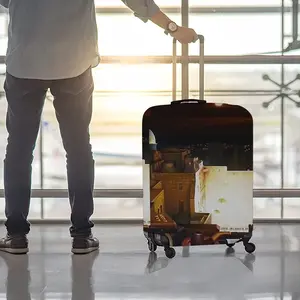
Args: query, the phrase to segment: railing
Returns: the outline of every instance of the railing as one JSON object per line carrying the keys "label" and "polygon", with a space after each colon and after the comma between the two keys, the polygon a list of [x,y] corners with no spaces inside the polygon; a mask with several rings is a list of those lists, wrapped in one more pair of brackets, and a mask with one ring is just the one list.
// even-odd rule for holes
{"label": "railing", "polygon": [[[279,6],[275,6],[273,5],[271,6],[214,6],[208,7],[210,6],[195,6],[189,7],[189,14],[222,14],[255,14],[259,13],[268,14],[281,13],[283,9]],[[116,7],[103,7],[99,6],[101,7],[96,7],[96,13],[100,15],[109,14],[133,14],[128,8],[124,6]],[[181,14],[181,8],[179,5],[178,7],[172,6],[174,7],[166,6],[168,7],[161,6],[161,8],[165,13],[170,14]],[[292,13],[292,6],[285,6],[283,11],[286,13]],[[7,14],[7,9],[5,9],[0,6],[0,14]]]}
{"label": "railing", "polygon": [[[208,54],[205,58],[205,64],[262,64],[266,65],[283,64],[300,64],[300,55],[288,55],[284,56],[280,55],[235,55],[222,55],[220,56],[216,55],[210,56]],[[172,56],[164,55],[156,55],[154,56],[101,56],[101,64],[172,64]],[[185,58],[178,56],[177,61],[179,63],[186,63],[195,64],[199,63],[199,57],[191,55],[189,57]],[[0,56],[0,64],[5,64],[5,56]]]}
{"label": "railing", "polygon": [[[182,25],[188,26],[188,14],[213,13],[278,13],[291,12],[293,8],[284,6],[282,1],[281,7],[214,7],[189,7],[188,0],[181,0],[181,7],[162,8],[167,13],[182,13]],[[209,56],[205,55],[205,64],[276,64],[280,65],[289,64],[300,64],[300,55],[259,55]],[[101,56],[101,64],[172,64],[172,56]],[[283,208],[283,198],[300,198],[300,189],[253,189],[253,198],[281,198],[281,217]],[[95,189],[94,194],[94,198],[135,198],[139,199],[143,198],[143,191],[140,189]],[[68,198],[68,189],[32,189],[32,198],[41,198],[41,219],[43,219],[43,212],[44,198]],[[183,67],[187,67],[189,63],[195,64],[199,62],[198,56],[188,56],[187,52],[183,51],[184,56],[178,56],[177,62],[182,64]],[[101,14],[110,13],[131,13],[126,7],[120,8],[101,8],[97,8],[97,13]],[[182,73],[182,88],[182,92],[185,93],[188,91],[188,73],[186,68],[184,68],[185,73]],[[4,64],[5,60],[5,56],[0,56],[0,64]],[[4,198],[4,190],[0,190],[0,197]],[[282,30],[282,39],[285,35],[284,30]],[[51,220],[47,219],[42,221],[48,222]]]}
{"label": "railing", "polygon": [[[94,189],[94,197],[97,198],[143,198],[143,189]],[[253,197],[256,198],[298,198],[298,196],[300,201],[300,189],[253,189]],[[31,196],[33,198],[68,198],[68,189],[33,189]],[[0,198],[4,196],[4,191],[2,188],[0,191]]]}
{"label": "railing", "polygon": [[[34,224],[69,224],[69,215],[62,219],[58,219],[44,218],[44,203],[48,202],[43,198],[50,198],[54,199],[63,198],[68,199],[68,189],[32,189],[32,198],[40,198],[41,211],[41,215],[39,219],[31,219],[30,222]],[[141,199],[140,205],[142,206],[143,190],[139,189],[94,189],[94,195],[95,199],[107,198],[116,199]],[[300,189],[253,189],[253,198],[281,198],[281,211],[283,208],[283,198],[287,199],[298,198],[300,199]],[[110,218],[94,218],[94,223],[115,224],[142,224],[142,217]],[[254,223],[300,223],[300,218],[283,218],[283,210],[280,218],[275,217],[273,218],[254,218]],[[3,188],[0,192],[0,198],[5,196]]]}
{"label": "railing", "polygon": [[[267,14],[281,13],[283,9],[279,6],[222,6],[213,6],[209,7],[209,6],[205,7],[197,6],[199,7],[194,6],[190,6],[188,11],[189,15],[196,14],[229,14],[256,14],[260,13]],[[96,7],[96,13],[100,15],[105,14],[131,14],[131,11],[126,7]],[[182,7],[178,6],[179,7],[166,7],[162,6],[161,8],[165,13],[170,14],[180,14],[182,11]],[[292,6],[285,6],[283,10],[286,13],[292,13]]]}

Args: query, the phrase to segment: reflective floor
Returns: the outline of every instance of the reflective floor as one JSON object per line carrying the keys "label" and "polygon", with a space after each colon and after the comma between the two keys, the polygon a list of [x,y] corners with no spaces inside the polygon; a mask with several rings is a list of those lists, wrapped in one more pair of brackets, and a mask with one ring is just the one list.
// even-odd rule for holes
{"label": "reflective floor", "polygon": [[[224,246],[206,246],[187,249],[178,248],[176,258],[168,260],[160,249],[157,253],[157,257],[149,254],[140,226],[96,226],[95,233],[101,240],[101,252],[82,256],[73,256],[70,252],[70,243],[67,226],[33,226],[32,231],[29,237],[31,250],[28,256],[14,256],[0,252],[0,299],[18,300],[39,299],[67,299],[80,300],[103,299],[222,299],[230,300],[255,299],[263,299],[267,300],[276,299],[293,300],[300,299],[300,225],[290,225],[282,226],[272,225],[256,226],[254,239],[257,249],[255,255],[247,255],[241,245],[235,246],[235,253],[226,253]],[[4,233],[3,226],[0,231]]]}

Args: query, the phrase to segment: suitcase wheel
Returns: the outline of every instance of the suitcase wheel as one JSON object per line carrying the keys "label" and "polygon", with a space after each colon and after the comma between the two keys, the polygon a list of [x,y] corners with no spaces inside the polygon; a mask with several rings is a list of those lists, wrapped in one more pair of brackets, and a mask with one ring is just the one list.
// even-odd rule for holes
{"label": "suitcase wheel", "polygon": [[235,243],[228,243],[226,240],[225,245],[226,243],[227,247],[232,248],[235,246]]}
{"label": "suitcase wheel", "polygon": [[248,243],[244,245],[245,247],[245,251],[248,253],[253,253],[256,249],[256,248],[255,244],[251,243]]}
{"label": "suitcase wheel", "polygon": [[170,248],[168,247],[166,248],[165,249],[165,253],[166,257],[172,259],[170,258],[174,258],[176,254],[176,252],[174,248]]}
{"label": "suitcase wheel", "polygon": [[154,243],[152,242],[154,241],[148,240],[148,248],[150,252],[155,252],[157,249],[157,245]]}

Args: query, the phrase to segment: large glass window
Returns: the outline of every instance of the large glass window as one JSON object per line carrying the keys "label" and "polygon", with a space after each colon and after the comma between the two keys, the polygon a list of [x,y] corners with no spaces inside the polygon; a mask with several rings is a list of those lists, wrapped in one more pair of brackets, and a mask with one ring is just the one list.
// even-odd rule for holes
{"label": "large glass window", "polygon": [[[142,189],[141,149],[141,124],[143,112],[150,106],[171,103],[172,66],[167,64],[107,64],[103,63],[93,70],[95,83],[94,104],[94,113],[90,131],[96,164],[96,174],[95,187],[103,189],[107,188]],[[280,93],[278,86],[269,81],[263,80],[263,73],[281,84],[281,65],[207,64],[205,68],[206,101],[225,102],[244,106],[253,114],[254,124],[254,188],[282,188],[299,188],[300,155],[300,139],[297,132],[300,115],[300,109],[285,96],[283,104],[280,97],[275,101],[266,105],[273,98]],[[281,50],[281,27],[280,0],[250,1],[239,2],[235,0],[227,1],[189,0],[191,9],[204,8],[203,13],[190,13],[189,25],[206,37],[205,51],[206,55],[242,55]],[[172,39],[164,34],[162,30],[149,22],[145,24],[137,18],[119,0],[99,1],[96,4],[100,13],[97,17],[100,55],[105,58],[113,56],[170,56],[172,52]],[[39,135],[34,155],[33,170],[33,188],[67,188],[65,156],[53,107],[51,95],[48,95],[44,111],[42,125],[42,136]],[[95,218],[140,218],[142,214],[142,199],[95,199]],[[281,199],[277,198],[254,199],[254,218],[281,218]],[[45,198],[43,207],[45,218],[69,218],[69,204],[67,199],[55,199]],[[0,99],[0,110],[3,117],[0,122],[0,134],[3,140],[0,150],[1,159],[0,182],[3,188],[3,162],[7,135],[5,125],[6,101],[3,95]],[[295,218],[300,216],[300,201],[296,199],[283,199],[284,218]],[[198,66],[192,63],[189,68],[190,97],[198,97]],[[5,55],[7,42],[7,14],[0,14],[0,55]],[[284,81],[288,82],[294,79],[298,72],[298,65],[284,65]],[[38,218],[41,212],[40,199],[32,199],[31,218]],[[163,8],[180,7],[182,1],[155,0]],[[289,89],[283,91],[298,101],[297,91],[300,82],[296,81]],[[285,33],[290,35],[292,31],[291,14],[285,13]],[[181,66],[178,65],[177,80],[178,100],[181,96]],[[172,19],[180,24],[182,19],[179,10],[169,14]],[[198,55],[198,43],[190,45],[190,55]],[[0,201],[0,218],[4,217],[4,201]],[[258,12],[261,5],[273,12],[264,13]],[[0,92],[3,92],[3,82],[4,76],[0,76]],[[250,12],[241,14],[236,10],[248,8]],[[113,9],[108,14],[108,8],[118,8],[118,13],[113,13]],[[292,40],[288,36],[285,40],[285,46]],[[0,74],[5,71],[4,66],[0,66]],[[44,149],[40,158],[40,145]],[[212,8],[210,12],[204,10],[208,7]],[[224,8],[224,13],[220,13],[220,8]],[[178,54],[182,53],[179,45]],[[282,155],[282,140],[284,151]]]}
{"label": "large glass window", "polygon": [[[280,51],[280,46],[281,36],[280,38],[281,19],[280,14],[263,14],[259,13],[255,14],[211,14],[196,15],[192,14],[189,19],[189,26],[193,28],[197,32],[204,35],[206,43],[205,48],[206,55],[238,55],[253,54],[272,51]],[[254,30],[254,24],[260,30]],[[191,45],[191,49],[196,48],[196,45]]]}
{"label": "large glass window", "polygon": [[[163,30],[150,22],[146,23],[146,24],[136,17],[131,14],[120,14],[116,15],[104,14],[100,14],[97,18],[99,37],[99,49],[101,55],[110,56],[114,56],[118,55],[123,56],[129,55],[133,56],[148,55],[169,55],[172,48],[172,43],[170,38],[165,35]],[[181,18],[179,14],[172,15],[172,19],[179,24]]]}
{"label": "large glass window", "polygon": [[[122,66],[114,65],[106,65],[94,71],[97,90],[95,94],[95,107],[91,131],[92,141],[96,163],[96,188],[142,188],[142,171],[140,163],[141,153],[141,124],[143,112],[150,106],[170,103],[171,99],[171,66],[165,65]],[[281,141],[280,137],[281,109],[279,100],[266,109],[262,104],[273,98],[277,88],[262,79],[262,74],[267,74],[275,79],[280,78],[280,66],[256,65],[207,65],[206,70],[207,101],[224,102],[245,106],[252,113],[254,120],[254,147],[254,188],[281,188]],[[45,167],[46,184],[47,188],[60,187],[66,188],[65,159],[51,102],[49,101],[46,106],[47,118],[47,131],[45,128],[45,143],[56,147],[52,160],[50,155],[46,160],[49,167]],[[254,199],[255,217],[262,218],[280,218],[280,199]],[[111,210],[112,216],[121,216],[126,206],[126,199],[106,199],[104,205],[99,198],[99,209],[95,210],[95,217],[102,217],[105,210],[101,205],[115,206],[120,205],[120,211],[116,213]],[[198,97],[198,65],[190,65],[190,97]],[[114,77],[115,82],[121,81],[127,69],[131,77],[129,86],[121,86],[114,92],[112,85],[113,80],[108,79]],[[137,210],[132,210],[129,217],[139,217],[141,212],[141,203],[137,200],[127,200],[131,203],[138,205]],[[61,212],[66,212],[68,208],[68,201],[50,200],[56,202],[52,207],[67,206]],[[287,73],[287,77],[292,77],[295,71],[291,70]],[[142,88],[137,84],[133,82],[142,82]],[[49,216],[55,217],[55,214],[49,211]],[[177,82],[180,89],[180,75]],[[45,150],[50,151],[50,147],[46,146]],[[150,79],[155,77],[155,81]]]}
{"label": "large glass window", "polygon": [[[168,104],[172,100],[170,92],[171,80],[171,67],[166,65],[122,66],[111,66],[107,65],[101,70],[95,71],[96,87],[101,86],[103,93],[100,89],[95,92],[94,103],[94,113],[91,128],[91,136],[96,162],[96,188],[142,188],[140,160],[141,156],[141,124],[143,113],[150,106],[162,104]],[[276,78],[280,72],[280,68],[275,66],[251,66],[246,65],[218,66],[206,66],[206,77],[207,101],[224,102],[245,106],[252,114],[254,119],[255,133],[254,141],[255,145],[255,188],[280,188],[281,180],[281,173],[280,166],[281,162],[280,119],[280,106],[278,101],[267,109],[263,107],[263,103],[272,99],[271,84],[262,80],[262,74],[267,73]],[[44,117],[44,142],[46,186],[50,188],[62,186],[66,188],[65,165],[65,158],[57,124],[51,101],[47,101]],[[190,77],[191,97],[198,97],[197,85],[198,81],[197,65],[193,65],[190,69]],[[130,75],[129,85],[122,88],[122,79],[127,68]],[[114,91],[112,86],[113,82],[119,82],[120,87]],[[56,181],[53,187],[50,183],[49,177]],[[257,90],[262,91],[255,96]]]}
{"label": "large glass window", "polygon": [[[120,199],[114,198],[102,198],[100,199],[96,198],[94,208],[94,217],[98,219],[141,219],[143,211],[142,206],[142,199],[131,198],[127,199],[121,198]],[[70,208],[68,199],[62,199],[44,198],[44,215],[45,219],[61,219],[68,219],[70,212]]]}
{"label": "large glass window", "polygon": [[[253,54],[264,52],[277,51],[281,51],[281,38],[280,34],[281,26],[281,17],[279,13],[275,14],[264,14],[260,13],[252,14],[213,14],[208,14],[190,15],[189,26],[195,29],[195,31],[205,36],[206,40],[205,51],[207,55],[230,55]],[[99,45],[101,55],[171,55],[172,41],[170,37],[165,36],[162,29],[149,22],[145,24],[140,20],[131,14],[101,14],[97,17],[97,21],[99,28]],[[181,16],[178,14],[170,14],[171,19],[181,24]],[[197,45],[190,45],[191,53],[197,48]],[[259,30],[253,30],[253,24],[259,28]]]}

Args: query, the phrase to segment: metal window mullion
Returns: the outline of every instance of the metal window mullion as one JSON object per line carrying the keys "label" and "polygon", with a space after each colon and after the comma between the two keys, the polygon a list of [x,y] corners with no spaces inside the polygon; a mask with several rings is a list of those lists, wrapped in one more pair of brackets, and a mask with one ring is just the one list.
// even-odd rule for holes
{"label": "metal window mullion", "polygon": [[[95,217],[93,218],[93,222],[94,224],[119,225],[142,225],[143,223],[143,219],[142,217],[132,218],[99,218]],[[296,219],[292,219],[270,218],[253,218],[253,223],[256,224],[294,224],[299,224],[300,222],[300,218]],[[71,221],[67,218],[53,219],[49,218],[41,219],[30,219],[29,217],[29,221],[31,224],[38,225],[69,225]],[[0,222],[5,222],[5,219],[0,219]]]}
{"label": "metal window mullion", "polygon": [[[182,68],[182,79],[181,77],[182,85],[182,91],[181,98],[184,99],[188,99],[189,97],[189,49],[188,44],[182,44],[182,64],[181,62]],[[189,1],[187,0],[182,0],[181,3],[181,12],[182,26],[187,27],[189,26]]]}
{"label": "metal window mullion", "polygon": [[[94,189],[94,197],[97,198],[143,198],[143,189]],[[253,189],[253,197],[256,198],[299,198],[300,202],[300,189]],[[68,198],[68,189],[33,189],[31,194],[33,198]],[[2,188],[0,191],[0,198],[4,198],[4,191]]]}
{"label": "metal window mullion", "polygon": [[[195,15],[203,14],[214,15],[223,14],[221,15],[228,14],[272,14],[281,13],[281,9],[280,5],[276,6],[218,6],[220,7],[212,6],[203,6],[200,5],[196,6],[190,7],[189,14],[197,14]],[[106,7],[96,6],[96,14],[102,16],[102,15],[111,14],[117,15],[121,14],[131,16],[131,11],[126,7]],[[180,14],[180,7],[175,6],[161,6],[161,8],[165,13],[170,14]],[[284,12],[292,12],[292,6],[288,6],[284,8]]]}
{"label": "metal window mullion", "polygon": [[[285,135],[284,120],[284,98],[285,98],[282,94],[281,99],[280,122],[281,142],[281,161],[280,165],[281,173],[281,187],[283,190],[284,186],[284,146],[285,138],[284,140]],[[281,0],[281,55],[284,56],[284,30],[285,32],[284,21],[285,21],[284,14],[285,14],[284,9],[285,5],[284,4],[284,0]],[[282,61],[281,68],[281,86],[285,85],[284,84],[285,77],[284,70],[284,64]],[[281,204],[280,215],[283,220],[284,214],[284,201],[283,197],[280,198]]]}
{"label": "metal window mullion", "polygon": [[[229,65],[233,64],[244,65],[251,65],[255,64],[264,65],[296,64],[299,65],[300,55],[288,55],[284,56],[280,55],[218,55],[205,55],[205,64],[215,64],[219,65],[224,64]],[[123,65],[156,64],[172,64],[172,55],[164,55],[146,56],[140,55],[142,56],[101,56],[101,64],[116,64]],[[199,64],[199,55],[189,55],[188,58],[189,63],[195,64]],[[0,64],[5,64],[5,56],[0,56]],[[181,56],[177,56],[177,62],[180,64],[183,60]]]}
{"label": "metal window mullion", "polygon": [[[41,118],[40,129],[40,138],[39,143],[40,141],[39,150],[40,169],[40,188],[43,189],[44,189],[44,168],[43,149],[43,125],[42,127],[43,122],[43,118]],[[44,219],[44,199],[45,198],[41,197],[40,204],[40,215],[41,219]]]}

